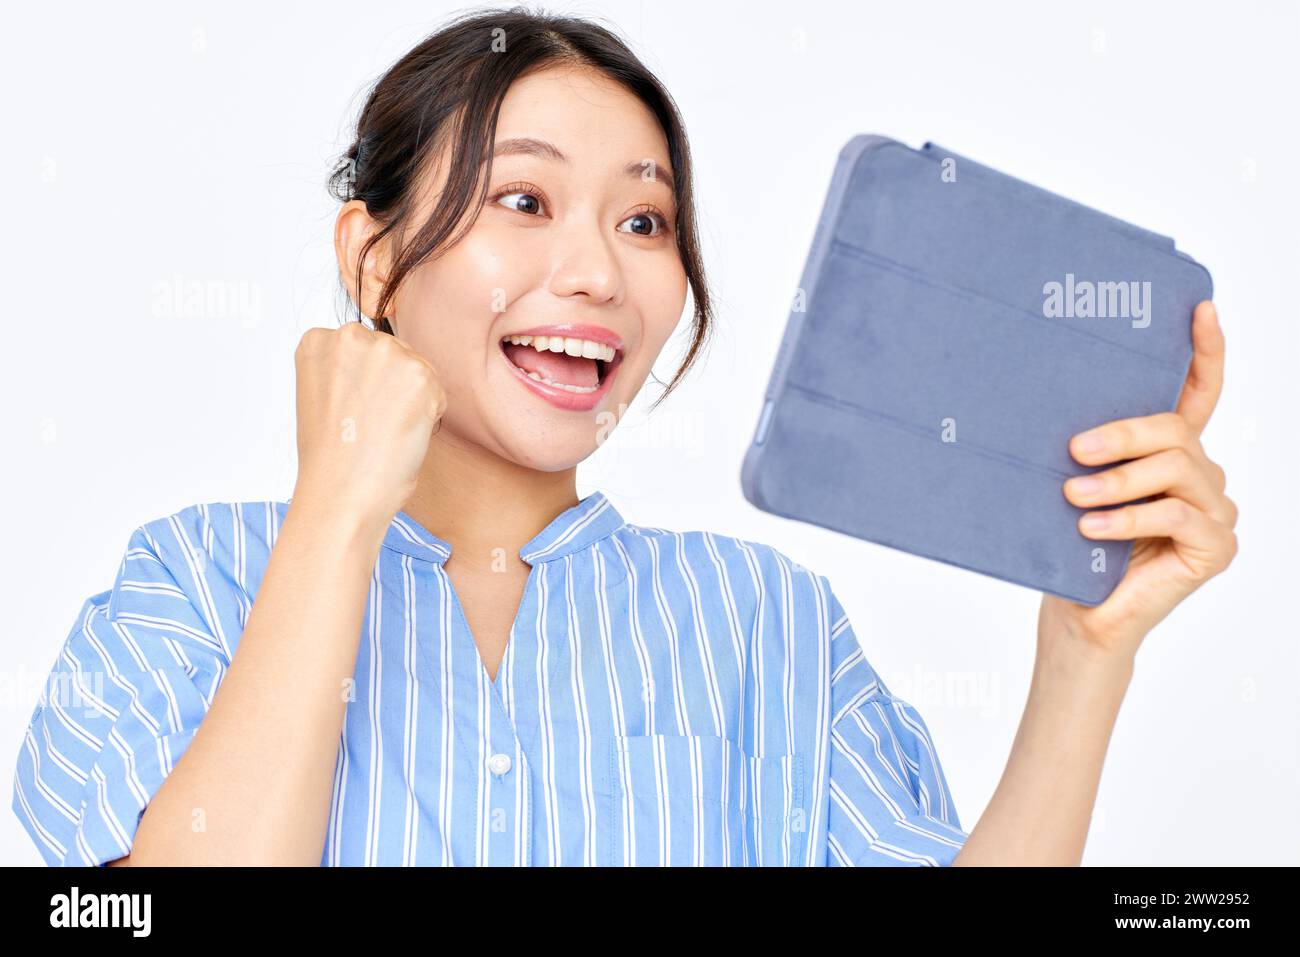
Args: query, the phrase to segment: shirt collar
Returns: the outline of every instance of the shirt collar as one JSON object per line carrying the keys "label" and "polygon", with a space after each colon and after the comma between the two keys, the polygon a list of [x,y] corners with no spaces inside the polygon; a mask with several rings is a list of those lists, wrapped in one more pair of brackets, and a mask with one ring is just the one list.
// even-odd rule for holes
{"label": "shirt collar", "polygon": [[[610,535],[624,525],[625,521],[613,504],[601,491],[595,491],[561,513],[519,550],[519,557],[529,565],[555,560],[577,552]],[[451,555],[451,545],[424,527],[404,511],[399,511],[390,524],[383,541],[384,546],[413,557],[436,563],[444,563]]]}

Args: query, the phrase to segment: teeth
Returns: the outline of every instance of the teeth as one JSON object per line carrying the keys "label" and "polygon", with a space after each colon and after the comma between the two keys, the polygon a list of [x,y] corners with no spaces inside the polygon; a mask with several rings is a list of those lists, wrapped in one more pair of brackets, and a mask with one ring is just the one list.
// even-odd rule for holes
{"label": "teeth", "polygon": [[543,376],[536,372],[531,372],[527,375],[535,380],[554,387],[577,393],[590,393],[595,391],[599,386],[586,387],[582,387],[570,384],[555,382]]}
{"label": "teeth", "polygon": [[615,358],[616,350],[612,347],[605,344],[583,339],[557,336],[544,336],[512,335],[505,337],[505,341],[519,345],[530,345],[539,352],[549,351],[566,353],[573,356],[588,358],[609,362]]}

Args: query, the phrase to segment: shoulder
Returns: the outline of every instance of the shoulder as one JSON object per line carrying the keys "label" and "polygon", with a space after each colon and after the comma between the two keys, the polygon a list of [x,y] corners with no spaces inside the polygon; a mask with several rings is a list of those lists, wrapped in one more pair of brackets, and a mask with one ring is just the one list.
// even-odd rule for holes
{"label": "shoulder", "polygon": [[195,637],[217,636],[224,651],[229,649],[224,632],[231,631],[238,635],[269,558],[270,551],[287,510],[287,503],[270,500],[235,502],[200,502],[146,520],[131,532],[105,610],[109,620],[133,621],[144,626],[155,620],[175,631],[193,632]]}
{"label": "shoulder", "polygon": [[247,548],[273,544],[287,511],[288,503],[274,500],[233,502],[205,502],[192,504],[170,513],[147,520],[136,529],[132,536],[133,543],[154,551],[157,557],[189,558],[197,555],[211,560],[227,556],[238,558]]}
{"label": "shoulder", "polygon": [[230,660],[252,603],[251,597],[265,564],[259,553],[269,551],[267,530],[276,528],[284,513],[280,502],[215,503],[193,504],[144,521],[129,533],[111,587],[85,599],[60,653],[60,668],[96,679],[179,668],[187,674],[219,674]]}
{"label": "shoulder", "polygon": [[842,613],[826,576],[807,566],[771,544],[709,530],[672,530],[628,523],[613,536],[616,545],[637,571],[657,566],[686,577],[703,591],[721,589],[749,604],[768,604],[778,613],[784,604],[788,615],[802,623],[813,620],[819,629],[829,630],[835,623],[831,616],[839,617]]}
{"label": "shoulder", "polygon": [[770,544],[708,530],[676,530],[625,523],[613,537],[625,543],[646,542],[658,553],[669,553],[695,560],[702,558],[737,565],[751,566],[766,577],[773,575],[817,579],[821,576]]}

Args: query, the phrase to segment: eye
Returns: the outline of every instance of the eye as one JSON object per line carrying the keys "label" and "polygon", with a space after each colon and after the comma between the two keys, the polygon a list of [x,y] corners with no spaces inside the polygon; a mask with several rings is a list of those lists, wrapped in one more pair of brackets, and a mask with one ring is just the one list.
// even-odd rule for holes
{"label": "eye", "polygon": [[[668,223],[666,217],[653,207],[648,206],[639,210],[632,216],[620,223],[619,231],[630,232],[650,238],[657,236],[668,230]],[[638,224],[632,229],[628,230],[621,229],[623,225],[628,223]]]}
{"label": "eye", "polygon": [[512,210],[531,215],[535,215],[541,211],[542,203],[542,197],[533,187],[522,183],[514,183],[505,187],[495,195],[494,201]]}

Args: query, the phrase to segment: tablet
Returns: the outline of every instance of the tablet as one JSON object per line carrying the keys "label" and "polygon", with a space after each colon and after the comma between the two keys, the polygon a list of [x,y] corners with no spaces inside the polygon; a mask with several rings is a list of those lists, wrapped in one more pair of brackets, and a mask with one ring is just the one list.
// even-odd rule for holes
{"label": "tablet", "polygon": [[1076,528],[1081,511],[1063,497],[1065,479],[1094,470],[1074,462],[1067,448],[1072,435],[1107,421],[1174,410],[1191,360],[1190,320],[1196,303],[1212,297],[1211,275],[1167,238],[991,169],[931,142],[917,150],[881,135],[858,135],[841,150],[740,474],[748,501],[769,513],[812,524],[1092,606],[1104,600],[1124,575],[1132,543],[1088,540]]}

